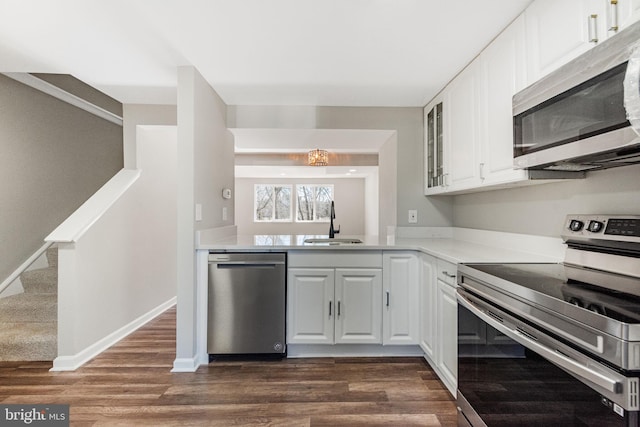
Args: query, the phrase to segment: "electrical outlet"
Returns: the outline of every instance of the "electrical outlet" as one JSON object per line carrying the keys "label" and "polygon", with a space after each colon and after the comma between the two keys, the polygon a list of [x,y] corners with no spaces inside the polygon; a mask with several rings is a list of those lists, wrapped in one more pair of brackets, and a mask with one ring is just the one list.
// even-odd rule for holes
{"label": "electrical outlet", "polygon": [[200,204],[196,204],[195,207],[195,221],[201,221],[202,219],[202,205]]}
{"label": "electrical outlet", "polygon": [[408,213],[408,222],[411,223],[417,223],[417,217],[418,211],[416,210],[409,210]]}
{"label": "electrical outlet", "polygon": [[227,207],[223,207],[222,210],[222,220],[225,221],[228,219]]}

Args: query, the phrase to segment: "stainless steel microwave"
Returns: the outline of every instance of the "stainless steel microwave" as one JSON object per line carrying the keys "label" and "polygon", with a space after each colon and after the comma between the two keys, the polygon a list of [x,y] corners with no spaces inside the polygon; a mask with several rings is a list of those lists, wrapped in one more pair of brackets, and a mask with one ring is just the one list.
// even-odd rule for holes
{"label": "stainless steel microwave", "polygon": [[571,171],[587,171],[640,163],[640,21],[605,41],[513,96],[514,152],[514,166],[518,168]]}

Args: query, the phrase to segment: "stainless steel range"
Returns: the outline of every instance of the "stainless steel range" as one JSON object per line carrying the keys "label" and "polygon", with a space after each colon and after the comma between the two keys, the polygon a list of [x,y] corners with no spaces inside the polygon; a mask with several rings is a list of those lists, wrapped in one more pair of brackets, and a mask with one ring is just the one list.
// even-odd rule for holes
{"label": "stainless steel range", "polygon": [[473,337],[458,335],[458,388],[459,424],[477,426],[552,425],[573,426],[638,426],[640,400],[640,215],[569,215],[566,220],[562,237],[567,246],[563,263],[461,264],[458,271],[458,307],[459,324],[474,324],[478,334]]}

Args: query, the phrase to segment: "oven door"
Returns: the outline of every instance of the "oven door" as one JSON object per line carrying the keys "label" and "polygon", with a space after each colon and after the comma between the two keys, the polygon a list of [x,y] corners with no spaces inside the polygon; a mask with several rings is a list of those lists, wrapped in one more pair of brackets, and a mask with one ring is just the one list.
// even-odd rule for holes
{"label": "oven door", "polygon": [[[534,328],[520,319],[490,304],[462,288],[458,288],[458,315],[460,323],[477,322],[476,328],[483,339],[465,340],[465,336],[458,336],[458,421],[460,426],[549,426],[553,425],[572,426],[638,426],[637,397],[638,378],[626,378],[619,372],[606,367]],[[636,388],[636,393],[629,393],[629,387]]]}

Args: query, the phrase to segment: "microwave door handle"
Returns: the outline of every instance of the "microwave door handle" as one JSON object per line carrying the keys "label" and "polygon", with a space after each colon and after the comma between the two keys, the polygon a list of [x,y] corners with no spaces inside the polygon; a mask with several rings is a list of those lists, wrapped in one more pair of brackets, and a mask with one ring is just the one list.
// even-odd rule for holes
{"label": "microwave door handle", "polygon": [[626,71],[623,85],[624,87],[624,105],[628,119],[634,132],[640,136],[640,47],[636,47],[631,54],[629,58]]}
{"label": "microwave door handle", "polygon": [[464,296],[463,292],[458,288],[457,293],[458,303],[470,311],[479,318],[496,329],[515,341],[536,352],[551,362],[570,372],[591,382],[613,393],[618,394],[622,392],[622,384],[618,381],[591,369],[560,353],[546,346],[541,344],[519,331],[510,328],[490,316],[478,308]]}

